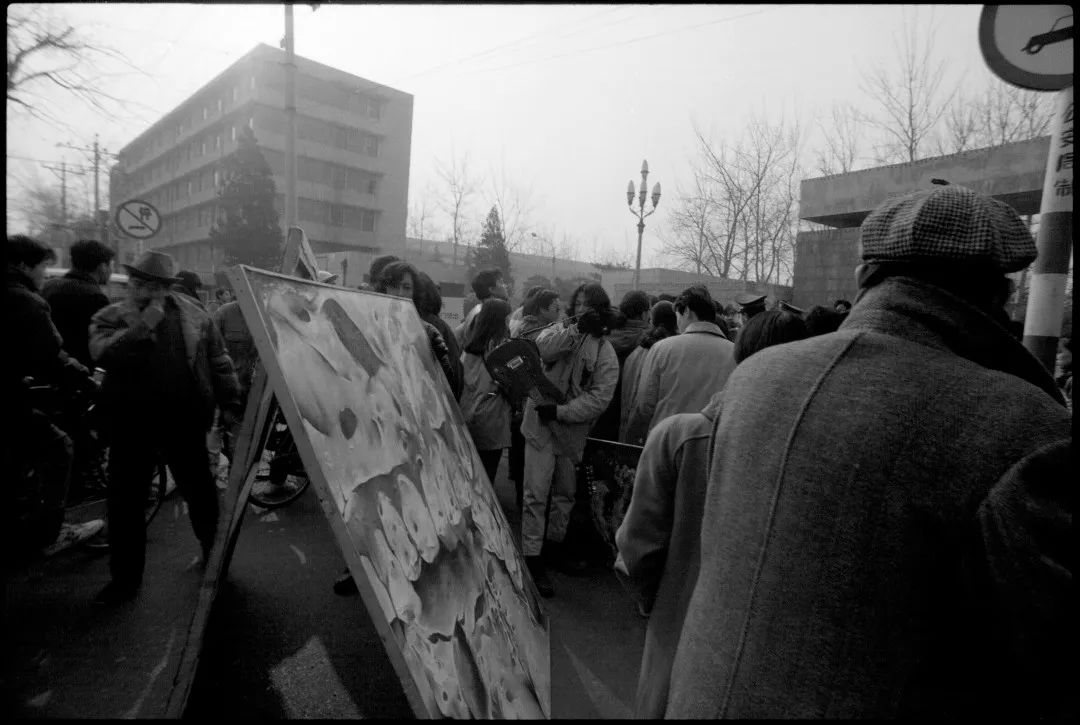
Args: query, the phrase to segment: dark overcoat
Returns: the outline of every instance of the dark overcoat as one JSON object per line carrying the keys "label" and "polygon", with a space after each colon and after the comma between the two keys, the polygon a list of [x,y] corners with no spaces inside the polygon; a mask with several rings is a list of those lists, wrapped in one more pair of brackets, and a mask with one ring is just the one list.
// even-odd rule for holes
{"label": "dark overcoat", "polygon": [[1050,375],[999,323],[952,294],[913,279],[893,277],[866,291],[838,332],[762,350],[735,369],[725,390],[724,411],[715,428],[701,531],[701,565],[673,663],[667,718],[1028,718],[1075,709],[1075,624],[1071,524],[1074,493],[1069,417]]}
{"label": "dark overcoat", "polygon": [[90,355],[88,346],[90,321],[95,313],[109,304],[109,300],[97,282],[88,274],[72,269],[62,277],[48,280],[42,289],[42,296],[49,305],[53,321],[63,340],[63,348],[70,355],[89,368],[93,368],[93,361]]}

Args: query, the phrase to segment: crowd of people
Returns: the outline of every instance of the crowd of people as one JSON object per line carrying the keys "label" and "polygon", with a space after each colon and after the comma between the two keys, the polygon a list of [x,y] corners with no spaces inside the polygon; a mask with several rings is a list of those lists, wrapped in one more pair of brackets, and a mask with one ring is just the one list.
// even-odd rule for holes
{"label": "crowd of people", "polygon": [[[1036,256],[1030,233],[1010,206],[959,187],[947,185],[887,200],[863,222],[857,298],[805,309],[752,292],[724,305],[698,284],[674,295],[629,291],[615,308],[600,283],[584,282],[564,301],[554,289],[533,286],[514,307],[499,269],[481,270],[471,282],[476,300],[454,330],[442,319],[440,287],[411,263],[390,255],[373,260],[365,289],[413,300],[424,327],[436,371],[455,400],[492,484],[505,454],[520,517],[521,552],[540,595],[555,596],[550,567],[581,574],[584,554],[566,543],[587,437],[642,446],[630,504],[616,537],[615,571],[648,623],[635,707],[640,717],[926,717],[1075,712],[1066,691],[1073,558],[1066,540],[1072,517],[1071,341],[1064,339],[1056,379],[1015,339],[1003,307],[1012,289],[1007,274],[1027,267]],[[27,237],[9,237],[7,302],[21,345],[8,389],[27,425],[19,427],[52,513],[35,546],[56,541],[72,453],[70,438],[36,408],[17,383],[27,376],[66,384],[96,365],[107,370],[100,394],[110,439],[108,508],[112,582],[97,598],[108,604],[135,598],[141,582],[146,533],[137,518],[155,459],[168,463],[190,508],[194,532],[208,556],[219,513],[205,443],[216,413],[223,431],[234,426],[257,356],[237,302],[219,289],[209,312],[198,299],[198,277],[177,272],[169,255],[149,251],[130,266],[131,299],[109,305],[97,288],[108,276],[112,252],[95,242],[72,248],[74,270],[41,298],[41,271],[52,251]],[[517,404],[492,376],[484,359],[511,337],[534,342],[546,376],[563,397],[556,402]],[[333,587],[341,595],[357,591],[347,570]]]}

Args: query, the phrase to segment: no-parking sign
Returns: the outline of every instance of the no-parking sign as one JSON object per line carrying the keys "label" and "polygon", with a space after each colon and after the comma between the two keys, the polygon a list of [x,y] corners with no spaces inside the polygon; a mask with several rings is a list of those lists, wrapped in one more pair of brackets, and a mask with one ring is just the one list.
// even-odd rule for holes
{"label": "no-parking sign", "polygon": [[1073,11],[1070,5],[986,5],[982,12],[979,24],[979,43],[986,63],[997,76],[1009,83],[1026,89],[1042,91],[1058,91],[1072,85],[1073,67]]}
{"label": "no-parking sign", "polygon": [[142,240],[151,238],[157,234],[161,226],[161,217],[155,207],[148,203],[140,200],[130,200],[120,205],[117,210],[115,218],[118,228],[130,237]]}

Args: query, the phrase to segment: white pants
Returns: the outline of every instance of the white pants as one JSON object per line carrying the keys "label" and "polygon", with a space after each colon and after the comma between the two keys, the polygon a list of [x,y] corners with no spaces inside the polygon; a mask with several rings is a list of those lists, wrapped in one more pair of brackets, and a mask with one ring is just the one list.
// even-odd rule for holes
{"label": "white pants", "polygon": [[[547,539],[560,543],[565,537],[568,523],[576,492],[576,475],[573,461],[568,457],[556,455],[551,444],[541,449],[534,446],[531,441],[526,441],[524,459],[523,507],[522,516],[522,552],[525,557],[540,555],[545,535],[545,518],[547,518]],[[547,509],[548,495],[554,481],[549,517]]]}

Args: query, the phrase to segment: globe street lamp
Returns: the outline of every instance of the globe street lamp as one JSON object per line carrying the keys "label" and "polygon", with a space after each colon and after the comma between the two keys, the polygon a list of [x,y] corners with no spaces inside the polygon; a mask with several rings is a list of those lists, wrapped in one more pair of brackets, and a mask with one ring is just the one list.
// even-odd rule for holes
{"label": "globe street lamp", "polygon": [[636,212],[633,207],[635,192],[633,179],[629,183],[627,189],[627,201],[630,213],[638,217],[638,239],[635,271],[633,285],[633,289],[637,290],[640,286],[641,253],[643,233],[645,228],[644,219],[655,212],[660,198],[661,192],[660,184],[656,183],[653,188],[651,197],[652,203],[652,209],[646,213],[645,208],[647,189],[648,161],[643,160],[641,171],[641,181],[640,190],[638,194],[639,206]]}

